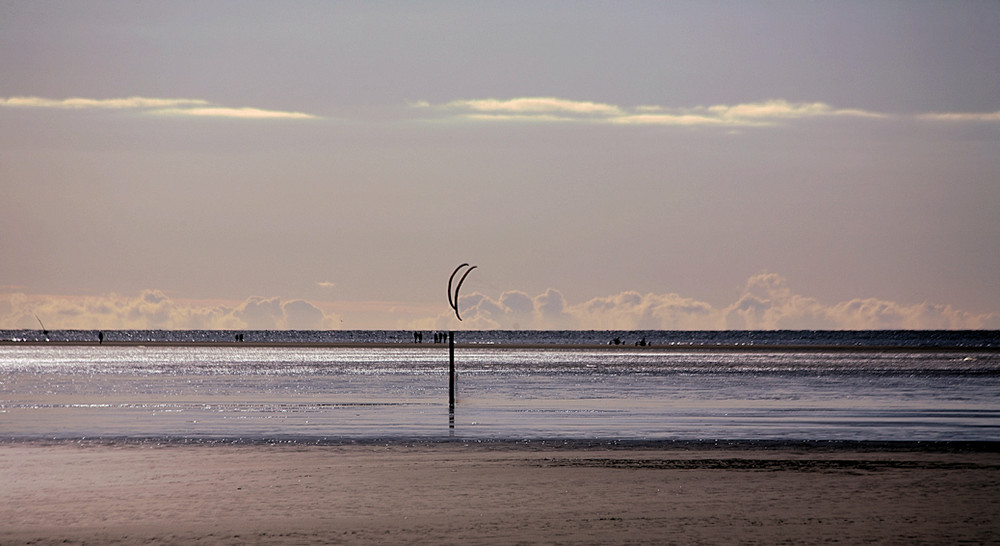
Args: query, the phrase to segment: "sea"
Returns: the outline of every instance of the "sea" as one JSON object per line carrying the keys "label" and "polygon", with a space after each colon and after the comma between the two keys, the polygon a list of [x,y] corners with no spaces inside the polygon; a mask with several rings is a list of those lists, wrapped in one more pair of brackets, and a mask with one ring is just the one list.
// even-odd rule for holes
{"label": "sea", "polygon": [[[385,330],[290,331],[110,330],[0,330],[0,442],[63,441],[335,444],[357,442],[457,441],[598,442],[1000,442],[1000,331],[455,331],[452,349],[446,332]],[[454,391],[449,390],[452,361],[455,372]]]}

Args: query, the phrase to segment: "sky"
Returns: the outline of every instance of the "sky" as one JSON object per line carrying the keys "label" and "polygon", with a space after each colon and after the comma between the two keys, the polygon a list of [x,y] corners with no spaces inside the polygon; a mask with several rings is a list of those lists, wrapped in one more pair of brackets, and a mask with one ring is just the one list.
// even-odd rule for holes
{"label": "sky", "polygon": [[[783,329],[1000,328],[1000,3],[993,1],[494,2],[0,1],[0,328],[97,329],[137,328],[278,329]],[[460,323],[448,303],[447,277],[462,262],[478,266],[462,286]]]}

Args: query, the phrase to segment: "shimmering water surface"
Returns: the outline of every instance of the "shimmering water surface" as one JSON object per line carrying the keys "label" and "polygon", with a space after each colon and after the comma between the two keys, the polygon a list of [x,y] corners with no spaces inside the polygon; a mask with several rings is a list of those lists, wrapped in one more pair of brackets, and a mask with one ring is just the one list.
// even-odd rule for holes
{"label": "shimmering water surface", "polygon": [[[290,342],[317,342],[294,333],[266,341],[277,345],[231,344],[233,334],[215,332],[216,339],[193,339],[203,334],[171,332],[169,341],[203,341],[197,346],[158,345],[157,332],[107,332],[105,340],[150,341],[149,345],[28,344],[9,340],[26,338],[28,333],[4,331],[0,348],[0,439],[176,438],[314,441],[387,438],[700,440],[725,439],[796,440],[1000,440],[1000,353],[995,332],[939,341],[941,333],[905,333],[895,341],[868,333],[792,333],[749,343],[720,338],[677,347],[683,332],[641,332],[539,333],[458,333],[476,344],[457,348],[458,394],[454,412],[448,403],[448,349],[425,333],[423,345],[412,344],[412,332],[353,333],[358,338],[319,342],[361,341],[355,346],[299,346]],[[71,332],[64,338],[94,336],[94,332]],[[542,347],[516,348],[514,343],[537,343]],[[606,346],[616,336],[629,344]],[[636,347],[633,342],[643,338],[653,346]],[[605,346],[573,347],[579,343],[601,343]]]}

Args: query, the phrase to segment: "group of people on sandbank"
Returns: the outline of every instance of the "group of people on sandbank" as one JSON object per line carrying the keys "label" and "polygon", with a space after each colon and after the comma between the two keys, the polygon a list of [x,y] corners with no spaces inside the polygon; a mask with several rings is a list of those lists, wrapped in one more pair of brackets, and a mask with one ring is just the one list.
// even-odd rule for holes
{"label": "group of people on sandbank", "polygon": [[[448,332],[433,332],[433,343],[448,343]],[[423,343],[423,332],[417,331],[414,334],[414,343]]]}
{"label": "group of people on sandbank", "polygon": [[[647,342],[644,336],[642,339],[635,342],[633,345],[643,347],[649,346],[653,346],[651,342]],[[624,345],[626,344],[620,337],[616,337],[609,341],[609,345]]]}

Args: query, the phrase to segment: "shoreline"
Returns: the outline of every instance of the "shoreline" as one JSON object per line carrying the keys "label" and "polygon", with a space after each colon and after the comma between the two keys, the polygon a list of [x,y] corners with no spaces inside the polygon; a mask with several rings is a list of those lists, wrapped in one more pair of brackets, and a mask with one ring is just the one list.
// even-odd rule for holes
{"label": "shoreline", "polygon": [[[668,344],[639,346],[635,345],[530,343],[455,343],[455,349],[554,350],[589,350],[639,352],[814,352],[828,353],[873,352],[898,353],[902,352],[933,353],[1000,353],[1000,347],[958,346],[841,345],[787,344]],[[21,346],[84,347],[176,347],[260,348],[373,349],[404,349],[447,350],[450,346],[446,343],[386,342],[309,342],[165,341],[96,341],[61,340],[53,341],[23,340],[0,340],[0,348]]]}
{"label": "shoreline", "polygon": [[936,452],[907,449],[885,451],[843,447],[830,451],[798,448],[660,449],[647,446],[626,449],[455,444],[302,446],[286,445],[0,444],[0,543],[208,543],[219,544],[407,543],[448,544],[572,543],[577,544],[641,543],[864,543],[992,543],[1000,540],[1000,454],[996,452]]}

